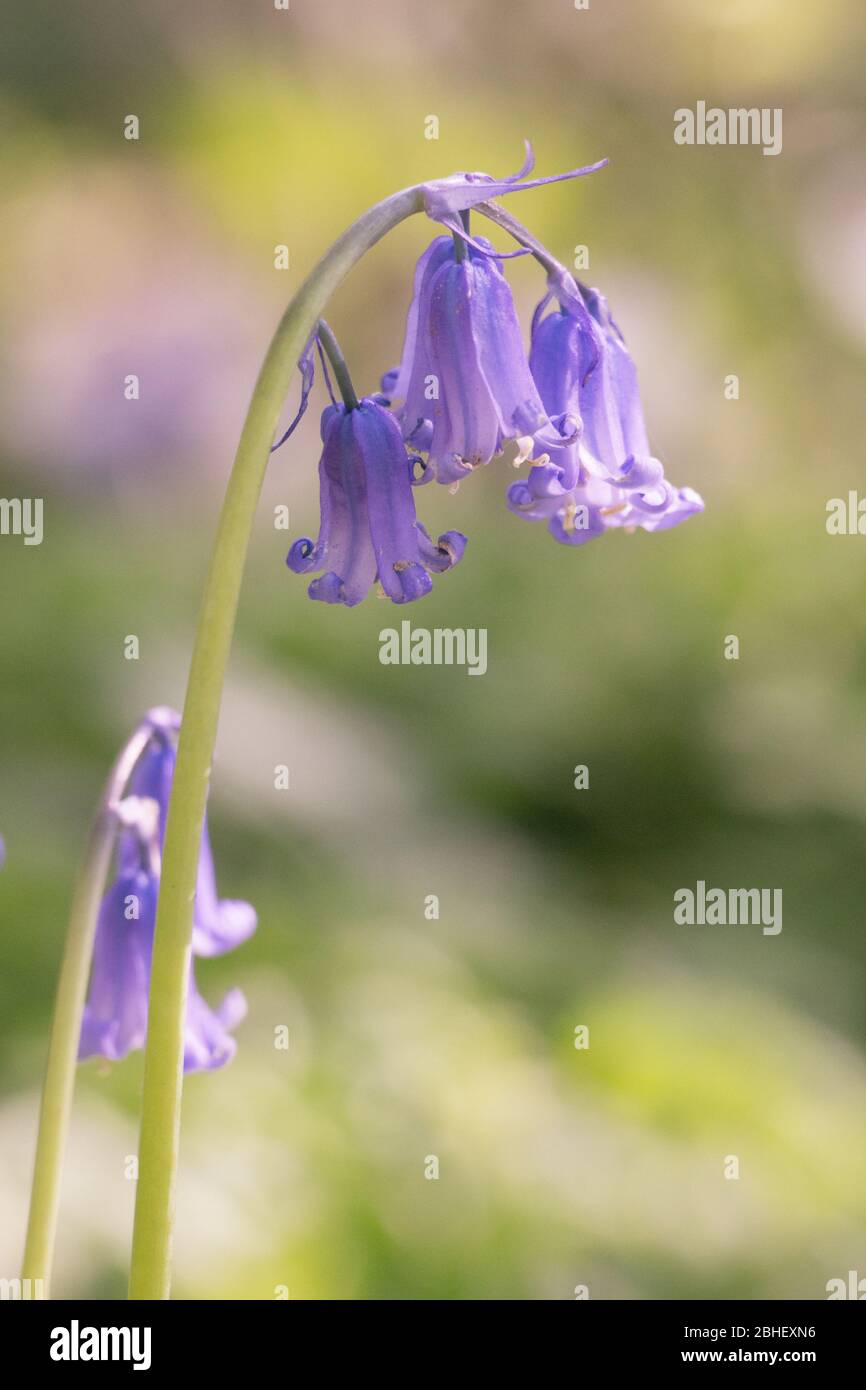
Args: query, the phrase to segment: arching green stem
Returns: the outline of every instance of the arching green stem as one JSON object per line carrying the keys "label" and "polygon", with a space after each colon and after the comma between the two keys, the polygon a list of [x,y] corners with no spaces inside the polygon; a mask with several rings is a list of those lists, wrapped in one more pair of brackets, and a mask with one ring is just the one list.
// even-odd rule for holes
{"label": "arching green stem", "polygon": [[421,188],[407,188],[367,211],[338,239],[307,278],[285,312],[272,341],[253,392],[222,509],[201,608],[188,681],[165,839],[152,967],[139,1156],[139,1172],[129,1293],[133,1299],[165,1299],[170,1293],[170,1257],[181,1104],[184,1027],[193,906],[201,831],[225,674],[250,533],[276,427],[300,353],[337,285],[361,256],[402,220],[424,208]]}

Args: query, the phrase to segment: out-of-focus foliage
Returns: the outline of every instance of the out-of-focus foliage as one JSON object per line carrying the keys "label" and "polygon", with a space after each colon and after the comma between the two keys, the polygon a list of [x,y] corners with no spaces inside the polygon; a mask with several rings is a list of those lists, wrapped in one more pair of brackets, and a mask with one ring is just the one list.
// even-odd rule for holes
{"label": "out-of-focus foliage", "polygon": [[[825,502],[862,485],[866,427],[862,30],[856,0],[799,8],[774,0],[710,7],[620,0],[604,6],[406,5],[325,0],[254,14],[237,0],[180,5],[20,6],[3,40],[0,312],[2,495],[45,498],[45,543],[2,537],[4,670],[0,972],[0,1273],[14,1274],[23,1224],[39,1081],[70,885],[104,771],[121,737],[150,703],[179,703],[210,537],[246,401],[273,322],[315,257],[360,209],[397,186],[460,168],[512,171],[529,134],[545,173],[609,154],[604,173],[512,201],[565,261],[582,245],[638,360],[651,436],[670,476],[703,492],[707,514],[666,535],[612,535],[572,553],[506,513],[504,460],[449,493],[419,492],[423,520],[469,533],[467,557],[420,606],[398,612],[372,599],[351,613],[311,604],[283,563],[289,537],[272,525],[275,505],[291,506],[291,536],[316,530],[317,408],[271,465],[252,548],[214,775],[212,818],[223,892],[257,904],[261,928],[243,952],[200,968],[203,993],[241,982],[251,1003],[234,1065],[187,1084],[176,1289],[178,1296],[390,1298],[569,1298],[581,1283],[596,1297],[823,1297],[826,1280],[863,1265],[866,1068],[862,1061],[866,802],[865,539],[826,535]],[[121,1295],[133,1200],[123,1161],[134,1149],[140,1058],[107,1073],[82,1068],[64,1202],[58,1294]],[[381,244],[340,291],[329,314],[363,391],[397,360],[413,265],[431,230],[416,221]],[[696,102],[784,108],[784,153],[674,145],[673,111]],[[407,618],[415,625],[489,629],[489,673],[379,665],[379,630]],[[783,888],[784,928],[675,926],[673,892],[696,883]],[[542,287],[536,266],[516,261],[508,269],[526,319]],[[273,766],[291,766],[291,792],[273,790]],[[141,375],[140,401],[123,400],[126,374]],[[140,141],[122,139],[128,112],[140,115]],[[140,661],[122,659],[127,633],[140,636]],[[723,660],[725,635],[740,636],[740,661]],[[590,766],[590,790],[573,789],[575,765]],[[424,918],[426,895],[440,896],[440,919]],[[724,1179],[726,1156],[739,1157],[740,1180]],[[429,113],[440,118],[439,140],[423,138]],[[723,395],[728,373],[740,377],[739,400]],[[284,242],[291,269],[272,268]]]}

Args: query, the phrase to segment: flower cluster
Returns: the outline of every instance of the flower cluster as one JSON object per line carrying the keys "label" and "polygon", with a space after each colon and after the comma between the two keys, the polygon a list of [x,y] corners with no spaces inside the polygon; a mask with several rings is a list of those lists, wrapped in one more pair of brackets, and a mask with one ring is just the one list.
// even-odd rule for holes
{"label": "flower cluster", "polygon": [[[454,489],[463,478],[501,453],[507,440],[517,441],[517,463],[530,462],[528,476],[507,489],[507,507],[523,519],[544,520],[556,541],[574,546],[612,529],[666,530],[704,508],[702,500],[691,488],[674,488],[650,451],[633,360],[601,294],[576,282],[537,240],[490,200],[511,192],[589,173],[598,165],[545,179],[527,180],[533,161],[527,146],[527,162],[517,175],[497,181],[484,174],[461,174],[423,187],[425,211],[449,230],[431,243],[417,264],[400,365],[382,378],[383,395],[357,400],[329,329],[325,346],[344,398],[327,409],[322,417],[321,526],[318,540],[300,539],[289,552],[288,566],[297,573],[322,572],[309,585],[310,598],[354,606],[378,580],[386,596],[399,604],[421,597],[431,589],[431,575],[452,567],[463,555],[467,538],[451,531],[433,543],[416,517],[412,489],[433,479]],[[533,254],[547,272],[547,291],[535,312],[528,357],[503,262],[509,255]],[[469,234],[469,212],[473,207],[507,228],[521,245],[516,252],[498,253],[489,241]],[[314,346],[318,349],[330,388],[321,339],[313,336],[302,358],[302,413],[312,383]]]}
{"label": "flower cluster", "polygon": [[[100,1056],[117,1061],[145,1044],[151,960],[160,878],[162,845],[176,756],[174,742],[180,718],[172,711],[158,708],[145,717],[150,736],[129,780],[127,794],[112,810],[119,822],[115,877],[102,901],[98,919],[89,992],[83,1018],[78,1057]],[[194,910],[192,954],[207,957],[225,953],[246,940],[256,928],[256,913],[248,903],[218,899],[206,821],[201,842]],[[198,992],[190,963],[184,1053],[184,1071],[214,1069],[231,1060],[237,1047],[229,1032],[243,1018],[247,1008],[241,990],[231,989],[214,1011]]]}

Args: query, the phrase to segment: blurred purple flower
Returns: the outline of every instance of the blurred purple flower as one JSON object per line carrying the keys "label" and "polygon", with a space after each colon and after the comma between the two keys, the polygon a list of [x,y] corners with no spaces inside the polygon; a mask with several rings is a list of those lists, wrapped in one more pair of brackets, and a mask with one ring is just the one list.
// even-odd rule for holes
{"label": "blurred purple flower", "polygon": [[[156,710],[151,713],[152,735],[129,780],[127,795],[115,809],[122,827],[118,842],[116,877],[104,897],[98,920],[90,987],[83,1018],[79,1052],[81,1060],[98,1054],[114,1061],[145,1045],[150,969],[160,878],[162,841],[176,757],[173,740],[179,717],[169,710]],[[214,1011],[198,993],[190,964],[184,1054],[184,1071],[215,1069],[233,1058],[237,1045],[229,1033],[243,1017],[247,1008],[241,990],[231,989]],[[256,925],[256,913],[247,903],[217,900],[212,858],[205,824],[202,841],[194,915],[193,954],[211,956],[227,951],[249,937]]]}
{"label": "blurred purple flower", "polygon": [[[251,278],[210,224],[201,221],[179,187],[170,186],[152,170],[123,173],[118,167],[80,162],[65,174],[55,167],[44,181],[35,175],[31,193],[17,205],[9,235],[15,235],[16,280],[5,288],[1,306],[8,361],[0,394],[0,437],[7,452],[36,470],[60,473],[69,487],[104,486],[108,475],[124,486],[170,474],[174,486],[224,460],[225,442],[243,411],[250,364],[260,333],[266,331],[271,313],[267,285]],[[62,258],[49,254],[59,226],[70,228]]]}
{"label": "blurred purple flower", "polygon": [[[217,898],[214,868],[205,814],[201,843],[194,908],[192,945],[194,956],[209,957],[225,953],[240,945],[254,933],[257,923],[256,910],[248,903]],[[155,801],[158,813],[158,849],[161,855],[176,760],[176,755],[172,736],[179,726],[179,718],[173,710],[161,709],[150,712],[155,734],[137,765],[129,786],[130,795]],[[118,852],[118,864],[121,869],[137,865],[140,859],[140,848],[135,837],[121,836]]]}
{"label": "blurred purple flower", "polygon": [[293,543],[286,562],[295,573],[325,572],[309,584],[310,598],[353,606],[361,601],[378,578],[387,596],[399,604],[422,597],[432,589],[431,573],[441,573],[457,563],[465,550],[466,538],[458,532],[447,532],[435,544],[416,518],[412,484],[415,460],[410,460],[395,416],[374,398],[366,397],[354,409],[338,403],[325,409],[321,423],[323,450],[319,467],[321,522],[317,543],[306,537]]}
{"label": "blurred purple flower", "polygon": [[528,520],[546,520],[555,540],[575,546],[616,527],[665,530],[703,509],[703,500],[690,488],[675,489],[665,478],[662,464],[651,455],[633,360],[601,294],[580,286],[581,312],[575,312],[571,294],[561,298],[560,308],[544,316],[550,294],[539,303],[533,322],[530,367],[553,426],[534,435],[536,459],[527,479],[513,484],[507,492],[508,507]]}

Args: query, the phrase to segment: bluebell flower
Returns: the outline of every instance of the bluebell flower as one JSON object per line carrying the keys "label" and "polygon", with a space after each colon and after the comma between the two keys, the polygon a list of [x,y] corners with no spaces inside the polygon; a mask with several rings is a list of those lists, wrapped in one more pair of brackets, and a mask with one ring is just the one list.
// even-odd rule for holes
{"label": "bluebell flower", "polygon": [[[381,379],[384,396],[358,402],[333,335],[321,319],[301,354],[301,408],[284,440],[304,411],[312,382],[313,351],[328,358],[338,375],[343,404],[334,403],[322,416],[323,453],[320,468],[322,523],[317,543],[302,538],[293,545],[286,562],[297,573],[325,571],[309,585],[310,597],[330,602],[359,603],[377,577],[393,602],[407,602],[430,591],[430,574],[452,566],[463,553],[466,538],[452,531],[433,544],[415,517],[411,486],[434,479],[453,487],[472,470],[491,461],[509,439],[517,442],[517,464],[531,459],[529,476],[508,489],[509,509],[529,520],[546,520],[552,534],[563,544],[577,545],[612,528],[665,530],[704,508],[694,489],[672,487],[649,447],[633,361],[601,295],[579,284],[533,235],[494,200],[508,194],[593,172],[607,161],[546,178],[530,179],[533,152],[527,143],[527,159],[520,172],[499,181],[484,173],[463,173],[420,186],[425,211],[451,233],[434,240],[417,263],[400,365]],[[517,313],[501,265],[507,255],[532,254],[547,272],[548,290],[533,319],[530,355],[525,355]],[[469,234],[469,212],[475,207],[520,243],[517,252],[498,253],[489,241]],[[427,456],[421,477],[407,472],[394,425],[395,416],[407,447]],[[544,312],[555,295],[559,307]]]}
{"label": "bluebell flower", "polygon": [[[176,757],[173,740],[179,719],[169,710],[152,711],[151,736],[130,777],[127,794],[114,810],[120,825],[115,878],[103,898],[97,924],[92,971],[79,1044],[79,1058],[99,1056],[116,1061],[145,1045],[151,961],[160,879],[162,841]],[[231,1032],[247,1011],[242,991],[230,989],[216,1009],[211,1009],[197,990],[191,962],[189,975],[184,1051],[184,1071],[214,1069],[230,1061],[237,1048]],[[218,901],[206,825],[203,834],[194,913],[193,954],[211,956],[227,951],[248,937],[256,927],[256,912],[246,903]]]}
{"label": "bluebell flower", "polygon": [[434,543],[416,518],[413,490],[413,469],[416,462],[409,457],[395,416],[378,400],[368,396],[353,408],[339,403],[324,409],[321,424],[323,450],[319,467],[321,523],[317,542],[302,537],[292,545],[286,564],[296,573],[324,572],[309,585],[310,598],[353,606],[362,600],[378,578],[388,598],[399,604],[422,597],[432,587],[431,574],[445,571],[460,561],[467,539],[456,531],[447,532]]}
{"label": "bluebell flower", "polygon": [[500,452],[506,439],[534,435],[546,422],[546,413],[529,367],[511,291],[490,241],[479,239],[466,246],[451,236],[436,238],[418,262],[401,363],[397,373],[382,384],[400,401],[399,416],[409,445],[427,451],[430,470],[438,482],[453,484]]}
{"label": "bluebell flower", "polygon": [[[200,850],[193,918],[192,950],[194,955],[205,957],[220,955],[240,945],[255,931],[257,920],[255,909],[246,902],[218,899],[207,821],[205,814]],[[137,765],[130,781],[129,795],[156,802],[158,823],[158,849],[161,854],[176,759],[172,735],[179,725],[178,716],[171,710],[151,711],[151,719],[155,724],[153,736]],[[121,868],[138,865],[140,848],[135,835],[121,835],[118,851],[118,863]]]}
{"label": "bluebell flower", "polygon": [[468,211],[511,193],[581,176],[602,167],[606,161],[545,178],[527,179],[535,161],[528,141],[525,162],[519,173],[498,181],[485,173],[463,173],[422,186],[427,215],[445,225],[453,236],[437,238],[418,261],[400,366],[383,380],[383,389],[401,403],[398,411],[408,443],[429,454],[429,476],[451,485],[501,452],[505,440],[533,435],[545,426],[545,411],[530,372],[510,288],[502,272],[502,259],[530,253],[528,245],[510,253],[497,253],[488,240],[468,235]]}
{"label": "bluebell flower", "polygon": [[545,315],[549,294],[539,305],[533,321],[530,367],[552,425],[534,438],[536,458],[527,479],[511,485],[506,496],[510,510],[528,520],[546,520],[555,540],[577,546],[611,528],[665,530],[703,509],[703,501],[692,488],[674,488],[665,478],[662,464],[651,454],[633,360],[601,294],[570,282],[570,292],[561,294],[559,307]]}

